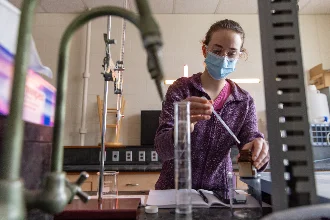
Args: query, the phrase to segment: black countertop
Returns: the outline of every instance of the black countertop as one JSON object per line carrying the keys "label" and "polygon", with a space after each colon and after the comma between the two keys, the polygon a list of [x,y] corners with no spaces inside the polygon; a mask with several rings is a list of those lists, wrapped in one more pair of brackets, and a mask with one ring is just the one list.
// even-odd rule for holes
{"label": "black countertop", "polygon": [[[149,214],[144,212],[144,207],[140,207],[142,208],[139,208],[139,215],[137,219],[142,220],[157,220],[162,219],[189,220],[206,220],[204,219],[211,220],[229,220],[236,219],[231,214],[230,208],[193,208],[193,211],[191,215],[187,216],[181,216],[176,214],[174,209],[159,209],[158,213],[154,214]],[[271,213],[271,208],[264,208],[263,211],[265,216],[266,215],[270,213]]]}
{"label": "black countertop", "polygon": [[[153,214],[145,213],[144,207],[139,207],[138,211],[138,215],[137,219],[142,220],[157,220],[161,219],[165,220],[169,219],[170,220],[206,220],[204,219],[211,220],[229,220],[236,219],[231,215],[231,211],[229,207],[206,208],[193,208],[193,211],[191,215],[185,216],[178,215],[175,213],[175,209],[159,209],[157,214]],[[149,191],[119,191],[118,194],[121,195],[148,195]],[[272,212],[272,209],[269,207],[263,207],[263,214],[264,216]],[[96,195],[96,192],[87,192],[89,195],[94,196]]]}

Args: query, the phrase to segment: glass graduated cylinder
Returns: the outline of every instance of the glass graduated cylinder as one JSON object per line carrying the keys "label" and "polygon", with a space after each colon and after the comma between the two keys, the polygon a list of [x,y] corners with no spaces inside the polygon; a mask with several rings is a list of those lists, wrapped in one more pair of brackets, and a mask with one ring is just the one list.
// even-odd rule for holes
{"label": "glass graduated cylinder", "polygon": [[188,214],[192,212],[191,197],[191,170],[190,133],[190,102],[176,102],[174,105],[174,121],[175,125],[174,128],[175,166],[175,186],[177,191],[176,196],[176,213],[183,214]]}

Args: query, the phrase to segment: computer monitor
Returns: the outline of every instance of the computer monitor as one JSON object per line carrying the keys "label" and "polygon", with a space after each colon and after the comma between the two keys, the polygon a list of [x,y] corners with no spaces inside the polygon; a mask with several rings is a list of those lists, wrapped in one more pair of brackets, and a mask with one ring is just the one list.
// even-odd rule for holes
{"label": "computer monitor", "polygon": [[159,125],[159,118],[161,111],[162,110],[142,110],[141,113],[141,144],[142,146],[147,145],[154,145],[154,140],[157,129]]}

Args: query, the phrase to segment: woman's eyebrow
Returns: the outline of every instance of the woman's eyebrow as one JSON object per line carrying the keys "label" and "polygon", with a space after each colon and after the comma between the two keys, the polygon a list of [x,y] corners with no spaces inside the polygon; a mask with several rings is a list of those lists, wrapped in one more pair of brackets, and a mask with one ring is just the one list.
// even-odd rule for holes
{"label": "woman's eyebrow", "polygon": [[218,44],[214,44],[214,46],[220,47],[223,48],[222,46]]}
{"label": "woman's eyebrow", "polygon": [[[219,44],[214,44],[215,47],[223,48],[223,46]],[[233,51],[237,51],[240,49],[234,48],[228,48]]]}

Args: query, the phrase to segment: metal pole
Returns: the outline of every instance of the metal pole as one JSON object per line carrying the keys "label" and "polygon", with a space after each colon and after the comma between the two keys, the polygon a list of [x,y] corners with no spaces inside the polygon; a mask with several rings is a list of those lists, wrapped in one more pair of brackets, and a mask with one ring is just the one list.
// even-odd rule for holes
{"label": "metal pole", "polygon": [[102,125],[101,143],[100,162],[100,169],[99,173],[100,173],[99,179],[98,196],[98,200],[102,200],[103,192],[104,179],[103,175],[104,173],[105,151],[105,145],[106,129],[107,129],[106,125],[107,111],[108,91],[108,79],[106,75],[111,73],[110,68],[111,58],[111,54],[110,50],[111,44],[109,43],[111,36],[111,16],[108,16],[107,31],[106,56],[107,54],[108,60],[109,58],[108,63],[107,70],[105,70],[104,75],[104,81],[105,79],[104,86],[103,106]]}
{"label": "metal pole", "polygon": [[[120,61],[124,61],[124,55],[125,49],[124,51],[125,46],[126,34],[126,19],[123,18],[122,21],[122,33],[121,46]],[[127,0],[125,0],[124,3],[124,8],[127,9]]]}
{"label": "metal pole", "polygon": [[[107,29],[107,40],[110,40],[111,36],[111,16],[108,16]],[[107,47],[109,55],[110,55],[110,44],[108,44],[108,49]],[[110,65],[110,61],[111,57],[109,57],[109,63]]]}
{"label": "metal pole", "polygon": [[88,22],[87,27],[86,51],[85,58],[85,70],[83,74],[84,85],[83,86],[83,93],[82,112],[81,120],[80,137],[80,145],[83,146],[85,145],[85,134],[87,133],[86,124],[86,120],[87,102],[88,86],[88,82],[90,75],[89,70],[90,54],[90,50],[91,30],[91,22]]}
{"label": "metal pole", "polygon": [[[123,75],[122,77],[123,71],[118,71],[117,80],[116,78],[115,87],[117,82],[118,83],[117,87],[119,87],[120,92],[121,93],[117,94],[117,101],[116,105],[117,115],[116,113],[117,124],[122,120],[121,105],[122,107],[122,93]],[[125,49],[126,31],[126,19],[123,18],[122,21],[122,31],[121,46],[120,59],[118,60],[122,61],[122,65],[124,65],[124,57]],[[119,131],[119,127],[117,125],[116,129],[116,141],[120,140],[119,139],[118,135]],[[124,8],[127,9],[127,0],[124,0]]]}
{"label": "metal pole", "polygon": [[26,212],[24,198],[24,185],[20,178],[22,150],[23,140],[24,124],[22,116],[23,111],[26,77],[28,70],[31,41],[31,33],[35,8],[37,4],[37,0],[31,0],[29,1],[23,1],[17,40],[17,45],[15,59],[13,83],[11,94],[10,112],[7,121],[7,126],[4,137],[3,145],[0,149],[0,218],[15,219],[26,219]]}
{"label": "metal pole", "polygon": [[0,180],[4,179],[11,180],[19,180],[20,176],[20,172],[22,149],[24,125],[23,118],[22,120],[26,77],[28,70],[29,54],[31,43],[31,32],[34,14],[34,10],[36,6],[37,0],[33,0],[29,1],[23,1],[22,10],[19,28],[19,33],[17,37],[17,50],[15,58],[14,75],[12,91],[11,95],[10,112],[8,116],[8,125],[5,132],[3,147],[0,148]]}
{"label": "metal pole", "polygon": [[106,127],[107,110],[107,106],[108,88],[108,81],[105,81],[104,84],[104,94],[103,105],[102,124],[102,130],[101,143],[100,162],[100,173],[99,180],[98,195],[98,199],[101,200],[102,200],[103,192],[104,176],[103,178],[104,171],[105,153],[105,145]]}

